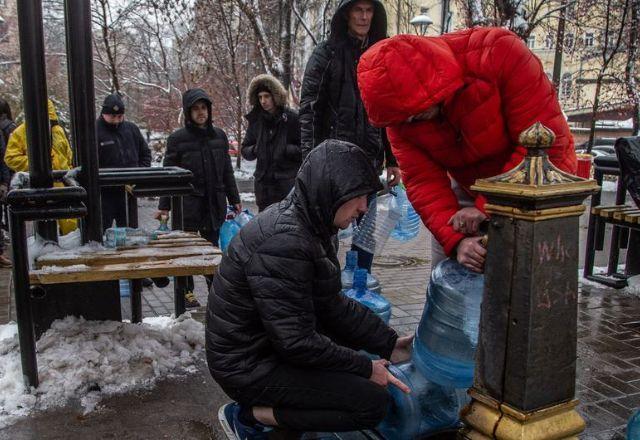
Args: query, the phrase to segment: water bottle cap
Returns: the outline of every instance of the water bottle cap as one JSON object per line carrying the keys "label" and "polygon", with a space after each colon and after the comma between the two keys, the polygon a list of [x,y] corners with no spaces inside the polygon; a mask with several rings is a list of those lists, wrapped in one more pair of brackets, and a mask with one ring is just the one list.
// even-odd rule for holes
{"label": "water bottle cap", "polygon": [[358,256],[357,251],[347,251],[346,256],[345,269],[355,270],[357,266],[357,258]]}
{"label": "water bottle cap", "polygon": [[354,273],[353,286],[354,289],[365,289],[367,284],[367,277],[368,273],[366,269],[356,269]]}

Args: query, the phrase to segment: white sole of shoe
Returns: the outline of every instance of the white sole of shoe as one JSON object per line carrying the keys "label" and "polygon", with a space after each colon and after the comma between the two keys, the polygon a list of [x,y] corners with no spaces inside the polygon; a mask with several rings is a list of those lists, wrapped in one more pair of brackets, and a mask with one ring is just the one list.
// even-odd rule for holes
{"label": "white sole of shoe", "polygon": [[235,433],[233,429],[229,424],[224,414],[224,410],[227,405],[224,405],[219,408],[218,413],[218,418],[219,422],[223,429],[226,435],[228,440],[239,440]]}

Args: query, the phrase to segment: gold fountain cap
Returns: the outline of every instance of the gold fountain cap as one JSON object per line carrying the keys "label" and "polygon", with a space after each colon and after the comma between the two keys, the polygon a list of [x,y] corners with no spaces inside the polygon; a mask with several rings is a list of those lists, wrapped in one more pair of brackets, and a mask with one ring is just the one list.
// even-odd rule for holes
{"label": "gold fountain cap", "polygon": [[478,192],[489,195],[513,196],[519,198],[546,198],[572,194],[590,193],[597,192],[598,186],[594,180],[588,180],[565,172],[552,165],[545,150],[551,147],[555,139],[555,133],[538,121],[530,127],[522,132],[519,137],[519,143],[527,149],[527,154],[521,163],[513,169],[503,174],[485,179],[478,179],[471,189]]}

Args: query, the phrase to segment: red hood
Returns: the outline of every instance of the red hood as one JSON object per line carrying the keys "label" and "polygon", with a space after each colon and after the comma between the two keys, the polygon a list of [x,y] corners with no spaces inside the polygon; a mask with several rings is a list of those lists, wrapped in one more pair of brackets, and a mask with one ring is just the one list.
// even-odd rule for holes
{"label": "red hood", "polygon": [[449,45],[440,38],[399,35],[377,43],[363,54],[358,65],[358,84],[369,119],[374,126],[381,127],[398,124],[436,104],[442,102],[463,85],[462,70]]}

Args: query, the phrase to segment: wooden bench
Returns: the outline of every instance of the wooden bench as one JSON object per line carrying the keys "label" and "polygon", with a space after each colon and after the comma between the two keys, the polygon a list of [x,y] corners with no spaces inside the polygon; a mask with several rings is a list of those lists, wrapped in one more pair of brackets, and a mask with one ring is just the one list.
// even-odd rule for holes
{"label": "wooden bench", "polygon": [[[79,249],[63,250],[47,253],[37,258],[35,262],[35,269],[29,271],[29,279],[31,286],[97,281],[108,281],[124,279],[139,280],[146,278],[177,277],[193,275],[213,275],[221,259],[221,251],[195,233],[173,232],[166,235],[162,235],[143,246],[95,250],[85,246]],[[135,284],[131,292],[132,313],[132,322],[138,322],[142,320],[141,305],[141,286]],[[176,316],[185,309],[179,310],[178,304],[183,302],[182,298],[176,298]],[[185,293],[177,290],[175,295],[182,295]]]}
{"label": "wooden bench", "polygon": [[[627,202],[627,189],[620,175],[619,163],[615,156],[609,157],[599,157],[595,159],[594,176],[598,184],[602,185],[605,175],[618,176],[618,182],[615,203],[610,205],[601,205],[601,194],[597,194],[592,197],[586,245],[584,275],[588,279],[615,288],[624,288],[627,284],[626,278],[633,275],[637,272],[638,258],[637,252],[640,245],[640,209],[632,202]],[[608,264],[606,274],[594,274],[595,252],[604,250],[605,232],[607,224],[613,225],[610,238]],[[625,273],[618,273],[619,254],[622,249],[627,249],[627,261]]]}

